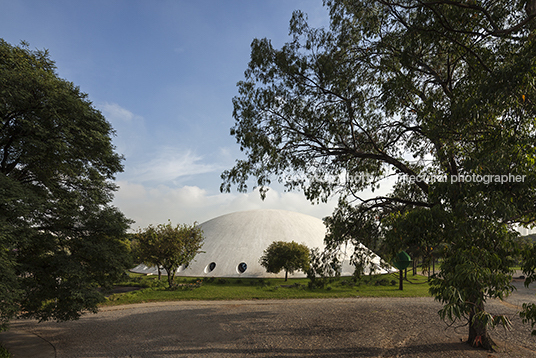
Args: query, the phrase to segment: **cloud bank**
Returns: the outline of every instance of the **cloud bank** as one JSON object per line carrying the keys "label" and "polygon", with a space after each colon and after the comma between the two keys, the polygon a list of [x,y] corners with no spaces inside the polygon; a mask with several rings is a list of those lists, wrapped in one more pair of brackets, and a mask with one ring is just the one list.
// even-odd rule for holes
{"label": "cloud bank", "polygon": [[305,199],[302,193],[296,192],[280,192],[270,189],[265,200],[261,200],[258,192],[241,193],[237,194],[221,193],[211,194],[206,190],[196,186],[173,187],[164,185],[159,185],[155,187],[147,187],[142,184],[125,181],[116,182],[120,188],[116,194],[114,204],[122,210],[125,215],[136,222],[130,227],[134,230],[146,227],[150,224],[166,223],[168,219],[175,223],[191,223],[196,222],[201,223],[221,215],[237,211],[260,209],[282,209],[299,212],[320,218],[330,215],[336,204],[335,199],[325,204],[319,204],[313,205]]}

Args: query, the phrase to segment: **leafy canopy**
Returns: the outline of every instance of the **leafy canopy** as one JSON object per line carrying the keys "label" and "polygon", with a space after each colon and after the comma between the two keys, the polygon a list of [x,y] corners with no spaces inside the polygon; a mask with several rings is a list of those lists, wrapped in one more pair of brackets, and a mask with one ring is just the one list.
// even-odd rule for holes
{"label": "leafy canopy", "polygon": [[161,267],[165,269],[167,274],[169,287],[173,287],[173,282],[177,269],[182,265],[187,266],[195,257],[200,251],[203,245],[204,238],[202,228],[195,223],[191,225],[184,224],[173,227],[170,221],[166,224],[160,224],[155,227],[151,225],[144,229],[140,229],[136,236],[136,242],[139,258],[146,265]]}
{"label": "leafy canopy", "polygon": [[265,268],[268,273],[278,273],[282,270],[285,270],[285,282],[288,277],[288,273],[292,274],[296,271],[300,270],[306,272],[309,268],[309,258],[310,260],[309,249],[305,245],[294,242],[275,241],[266,249],[258,262]]}
{"label": "leafy canopy", "polygon": [[[507,295],[513,289],[509,282],[511,257],[517,254],[515,225],[532,225],[536,219],[535,134],[536,117],[535,92],[536,44],[534,38],[536,7],[535,1],[457,1],[387,0],[363,1],[330,0],[324,2],[330,13],[330,29],[311,29],[303,12],[295,11],[290,22],[291,40],[280,49],[274,48],[269,39],[255,39],[251,45],[251,58],[243,80],[238,83],[238,95],[233,99],[235,124],[231,131],[247,157],[222,174],[222,191],[229,191],[234,184],[243,192],[253,177],[263,196],[274,176],[289,189],[301,189],[309,200],[317,202],[339,193],[340,205],[328,223],[328,244],[341,244],[348,240],[381,250],[387,256],[412,246],[422,254],[440,246],[444,256],[440,274],[432,282],[432,294],[445,305],[440,314],[446,318],[469,320],[469,341],[473,344],[491,346],[486,328],[497,323],[485,310],[485,299]],[[364,196],[363,189],[371,189],[375,194]]]}
{"label": "leafy canopy", "polygon": [[50,319],[65,320],[78,318],[83,311],[96,311],[98,303],[104,299],[97,287],[109,285],[121,275],[128,264],[128,243],[122,239],[131,221],[110,204],[116,187],[112,182],[116,173],[122,171],[122,157],[115,152],[111,140],[113,129],[103,116],[74,84],[58,77],[55,66],[47,51],[31,50],[25,43],[14,47],[0,38],[0,262],[3,266],[0,287],[0,308],[3,324],[15,315],[46,320]]}

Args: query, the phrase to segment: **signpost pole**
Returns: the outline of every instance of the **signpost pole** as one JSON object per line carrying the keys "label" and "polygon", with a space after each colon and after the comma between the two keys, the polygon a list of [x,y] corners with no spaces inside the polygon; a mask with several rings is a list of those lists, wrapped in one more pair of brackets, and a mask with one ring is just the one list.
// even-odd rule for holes
{"label": "signpost pole", "polygon": [[404,275],[403,271],[408,267],[411,262],[412,261],[410,257],[405,251],[401,251],[401,252],[397,254],[395,261],[393,263],[395,267],[399,269],[399,289],[403,291],[403,283]]}

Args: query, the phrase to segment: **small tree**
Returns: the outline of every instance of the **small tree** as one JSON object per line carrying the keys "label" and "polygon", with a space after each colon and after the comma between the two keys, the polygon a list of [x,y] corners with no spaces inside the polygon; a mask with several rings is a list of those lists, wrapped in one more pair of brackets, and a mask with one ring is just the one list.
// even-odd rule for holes
{"label": "small tree", "polygon": [[310,280],[309,285],[310,288],[323,288],[327,282],[329,280],[335,277],[339,277],[341,272],[341,263],[337,254],[333,251],[327,250],[321,251],[317,248],[310,249],[310,265],[306,272],[308,279]]}
{"label": "small tree", "polygon": [[307,271],[309,267],[309,262],[310,258],[309,254],[309,250],[307,246],[297,243],[293,241],[291,242],[275,241],[265,250],[263,255],[260,259],[260,264],[270,273],[279,273],[283,268],[285,271],[285,282],[288,278],[288,273],[292,273],[297,270]]}
{"label": "small tree", "polygon": [[195,223],[191,226],[184,224],[173,227],[169,221],[167,224],[160,224],[155,227],[151,225],[145,229],[140,229],[138,233],[138,245],[139,259],[144,263],[148,265],[154,265],[158,267],[159,277],[160,280],[160,267],[163,267],[167,273],[169,286],[172,287],[173,282],[176,271],[181,265],[186,265],[190,263],[200,251],[203,244],[204,236],[201,228]]}
{"label": "small tree", "polygon": [[157,228],[151,225],[149,225],[146,229],[139,229],[133,242],[133,247],[137,261],[146,265],[156,267],[158,271],[158,280],[161,280],[161,266],[162,268],[161,256],[159,252],[160,248],[158,241]]}

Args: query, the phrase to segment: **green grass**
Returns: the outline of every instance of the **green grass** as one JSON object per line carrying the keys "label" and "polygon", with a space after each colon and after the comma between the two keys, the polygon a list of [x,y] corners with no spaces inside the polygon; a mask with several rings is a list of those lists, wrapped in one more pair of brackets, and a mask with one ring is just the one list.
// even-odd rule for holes
{"label": "green grass", "polygon": [[175,290],[169,290],[164,276],[160,282],[153,276],[143,277],[145,276],[134,275],[120,284],[126,286],[132,286],[147,287],[140,290],[126,293],[114,294],[108,297],[104,305],[114,305],[153,302],[185,300],[239,300],[272,299],[323,298],[360,297],[418,297],[429,296],[427,278],[419,275],[415,276],[408,275],[409,282],[405,280],[403,292],[398,289],[398,274],[386,274],[388,275],[365,276],[360,282],[355,283],[349,278],[343,277],[326,284],[323,288],[310,289],[308,286],[309,280],[305,278],[301,279],[290,279],[286,282],[282,279],[232,279],[208,278],[200,279],[179,277],[175,279],[176,283],[182,286]]}

